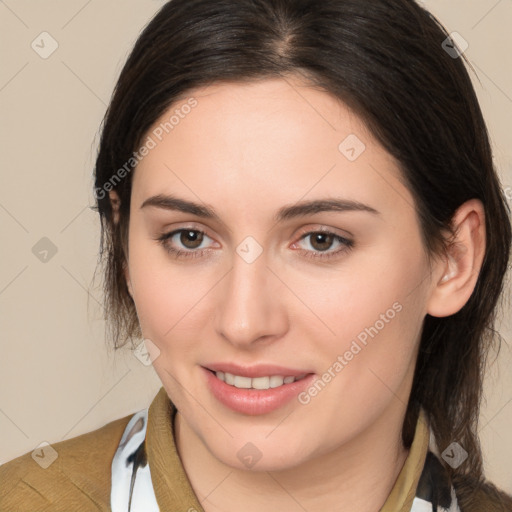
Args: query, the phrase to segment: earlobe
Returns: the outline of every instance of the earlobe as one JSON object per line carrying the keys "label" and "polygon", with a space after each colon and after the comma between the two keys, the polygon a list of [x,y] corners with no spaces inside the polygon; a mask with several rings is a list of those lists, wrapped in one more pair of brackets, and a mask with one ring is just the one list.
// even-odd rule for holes
{"label": "earlobe", "polygon": [[127,285],[128,291],[130,295],[132,298],[133,300],[133,290],[128,267],[127,262],[124,267],[124,274]]}
{"label": "earlobe", "polygon": [[112,210],[113,214],[113,220],[116,225],[119,221],[120,199],[116,191],[109,191],[109,196]]}
{"label": "earlobe", "polygon": [[485,225],[485,212],[481,201],[473,199],[463,204],[457,211],[452,222],[455,235],[447,250],[447,256],[438,263],[436,275],[441,277],[436,278],[434,287],[427,303],[427,313],[436,317],[445,317],[457,313],[467,302],[473,293],[482,265],[485,253],[485,238],[486,234]]}

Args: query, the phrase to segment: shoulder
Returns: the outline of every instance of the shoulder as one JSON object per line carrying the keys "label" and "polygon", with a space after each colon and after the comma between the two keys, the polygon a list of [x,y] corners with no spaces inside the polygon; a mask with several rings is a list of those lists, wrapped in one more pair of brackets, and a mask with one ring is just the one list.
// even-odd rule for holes
{"label": "shoulder", "polygon": [[86,503],[89,510],[110,510],[110,489],[112,460],[127,423],[134,414],[117,419],[94,431],[29,452],[0,466],[0,510],[46,510],[58,503],[60,509],[76,510],[82,509]]}
{"label": "shoulder", "polygon": [[499,489],[491,483],[486,481],[479,481],[468,476],[460,477],[454,482],[457,498],[462,512],[479,512],[483,511],[490,512],[512,512],[512,497]]}

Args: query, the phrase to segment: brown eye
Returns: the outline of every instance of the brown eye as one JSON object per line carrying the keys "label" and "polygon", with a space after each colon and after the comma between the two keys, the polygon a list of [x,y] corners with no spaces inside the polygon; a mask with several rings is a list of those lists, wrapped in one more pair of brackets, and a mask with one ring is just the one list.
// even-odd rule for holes
{"label": "brown eye", "polygon": [[171,255],[176,258],[182,259],[191,258],[199,258],[204,256],[212,250],[207,247],[201,247],[206,240],[211,239],[204,231],[188,228],[183,228],[167,233],[165,233],[156,239],[164,248]]}
{"label": "brown eye", "polygon": [[327,250],[331,247],[334,240],[335,240],[335,234],[325,233],[320,232],[318,233],[314,233],[310,235],[311,245],[313,248],[319,251],[323,251]]}
{"label": "brown eye", "polygon": [[311,231],[304,234],[300,239],[302,243],[307,242],[306,245],[310,247],[300,251],[304,256],[312,261],[316,260],[319,261],[323,260],[326,261],[330,258],[340,257],[345,253],[351,250],[354,245],[354,241],[345,238],[332,232],[325,230],[319,231]]}
{"label": "brown eye", "polygon": [[190,249],[194,249],[198,248],[201,244],[203,240],[203,233],[199,231],[191,230],[182,230],[180,234],[179,241],[185,248]]}

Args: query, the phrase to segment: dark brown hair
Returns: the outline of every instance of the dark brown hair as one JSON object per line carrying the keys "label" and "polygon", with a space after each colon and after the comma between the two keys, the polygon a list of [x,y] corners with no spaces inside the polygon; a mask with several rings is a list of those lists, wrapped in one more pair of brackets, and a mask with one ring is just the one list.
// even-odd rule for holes
{"label": "dark brown hair", "polygon": [[[116,174],[136,152],[149,128],[180,97],[193,88],[226,81],[250,81],[294,75],[307,79],[309,84],[340,99],[360,116],[380,143],[400,164],[403,178],[413,196],[428,256],[442,253],[448,245],[444,234],[451,232],[451,220],[458,207],[471,198],[481,199],[486,211],[486,253],[476,287],[468,302],[458,313],[445,318],[425,317],[416,371],[403,429],[404,446],[410,446],[420,406],[426,410],[441,451],[455,440],[470,454],[466,462],[456,470],[447,467],[456,484],[465,475],[479,483],[483,477],[482,458],[477,432],[485,358],[497,334],[494,329],[496,313],[510,254],[511,236],[510,211],[494,168],[486,126],[463,58],[454,58],[442,47],[449,34],[433,16],[411,0],[203,0],[173,0],[165,4],[140,35],[120,75],[104,121],[95,171],[96,200],[102,226],[101,255],[105,270],[106,313],[115,349],[141,334],[133,301],[129,295],[123,272],[126,256],[132,172],[116,180]],[[114,184],[120,199],[120,221],[115,223],[107,191]]]}

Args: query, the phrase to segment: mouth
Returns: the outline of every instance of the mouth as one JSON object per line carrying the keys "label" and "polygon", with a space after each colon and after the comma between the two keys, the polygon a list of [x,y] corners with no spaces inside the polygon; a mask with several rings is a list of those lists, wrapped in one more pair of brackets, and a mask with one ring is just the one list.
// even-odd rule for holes
{"label": "mouth", "polygon": [[[251,416],[266,414],[281,408],[292,401],[313,382],[316,374],[279,367],[266,365],[251,368],[235,367],[231,363],[222,365],[213,365],[209,368],[201,367],[206,380],[206,385],[212,396],[217,402],[235,412]],[[297,399],[297,406],[300,405]]]}
{"label": "mouth", "polygon": [[227,372],[216,371],[218,372],[213,372],[218,379],[224,382],[228,385],[241,389],[247,389],[266,390],[272,388],[272,389],[301,380],[306,377],[306,373],[296,377],[292,376],[274,375],[258,377],[253,378],[244,376],[237,375]]}

